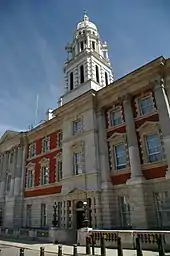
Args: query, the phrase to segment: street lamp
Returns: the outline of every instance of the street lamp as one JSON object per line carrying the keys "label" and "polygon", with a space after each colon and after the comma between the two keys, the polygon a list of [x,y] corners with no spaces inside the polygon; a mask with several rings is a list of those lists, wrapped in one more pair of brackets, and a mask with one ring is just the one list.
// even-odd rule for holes
{"label": "street lamp", "polygon": [[83,221],[84,227],[88,227],[89,223],[88,216],[88,206],[87,201],[85,201],[83,202],[84,214],[84,220]]}
{"label": "street lamp", "polygon": [[55,202],[53,206],[53,211],[54,209],[53,214],[53,222],[52,220],[53,227],[58,227],[58,222],[57,209],[57,203]]}

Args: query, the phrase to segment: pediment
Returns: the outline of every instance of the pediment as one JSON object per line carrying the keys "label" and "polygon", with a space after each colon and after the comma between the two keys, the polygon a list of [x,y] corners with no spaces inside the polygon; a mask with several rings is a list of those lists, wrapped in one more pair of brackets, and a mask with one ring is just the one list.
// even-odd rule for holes
{"label": "pediment", "polygon": [[120,133],[116,132],[112,134],[107,140],[107,141],[111,141],[118,138],[123,138],[127,135],[124,133]]}
{"label": "pediment", "polygon": [[26,166],[28,168],[26,169],[32,170],[30,169],[34,169],[36,164],[31,162]]}
{"label": "pediment", "polygon": [[72,189],[68,192],[68,194],[81,193],[85,193],[85,190],[81,188],[76,187]]}
{"label": "pediment", "polygon": [[144,131],[150,129],[154,127],[157,127],[159,124],[159,122],[146,121],[146,122],[141,125],[137,130],[140,134],[141,131]]}
{"label": "pediment", "polygon": [[4,143],[16,136],[16,135],[20,133],[15,131],[9,130],[7,130],[0,138],[0,144]]}
{"label": "pediment", "polygon": [[56,159],[61,157],[62,155],[62,153],[60,151],[59,154],[58,152],[54,158]]}
{"label": "pediment", "polygon": [[49,164],[50,159],[49,158],[45,158],[45,157],[41,159],[39,163],[43,166],[44,164],[44,166]]}

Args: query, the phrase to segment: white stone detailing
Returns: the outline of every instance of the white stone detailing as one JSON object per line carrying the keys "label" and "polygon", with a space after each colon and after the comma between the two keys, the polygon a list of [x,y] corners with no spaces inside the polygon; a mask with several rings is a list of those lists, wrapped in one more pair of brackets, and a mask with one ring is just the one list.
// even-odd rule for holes
{"label": "white stone detailing", "polygon": [[9,197],[12,197],[14,193],[14,190],[15,178],[12,178],[10,184],[10,186]]}
{"label": "white stone detailing", "polygon": [[14,196],[18,196],[20,193],[21,182],[21,178],[19,177],[15,177],[15,181],[14,190]]}
{"label": "white stone detailing", "polygon": [[3,198],[4,197],[5,185],[5,181],[1,181],[0,184],[0,198]]}

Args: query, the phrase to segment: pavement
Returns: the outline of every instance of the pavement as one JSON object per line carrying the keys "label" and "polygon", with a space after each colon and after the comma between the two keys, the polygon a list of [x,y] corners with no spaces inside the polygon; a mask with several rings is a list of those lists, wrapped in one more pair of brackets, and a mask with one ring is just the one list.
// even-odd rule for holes
{"label": "pavement", "polygon": [[[20,255],[20,251],[19,248],[12,247],[2,246],[0,244],[0,256],[18,256]],[[39,256],[40,254],[40,252],[38,251],[28,250],[24,250],[24,256]],[[56,254],[53,253],[45,253],[45,256],[53,256],[58,254],[54,253]]]}
{"label": "pavement", "polygon": [[[0,247],[1,253],[0,251],[0,256],[18,256],[19,254],[19,248],[24,248],[25,252],[24,256],[36,256],[40,255],[40,247],[44,247],[45,249],[45,256],[48,256],[57,255],[58,249],[58,245],[55,245],[51,243],[40,243],[24,241],[17,242],[4,240],[0,240]],[[63,255],[73,255],[73,248],[72,246],[62,245],[63,253]],[[111,256],[117,256],[117,250],[115,249],[106,249],[106,255]],[[123,250],[123,254],[127,256],[136,256],[136,251],[134,250]],[[147,251],[143,251],[143,256],[157,256],[158,252]],[[78,255],[84,255],[85,253],[85,247],[81,246],[78,246]],[[100,248],[95,248],[95,255],[101,255],[100,250]],[[170,255],[170,254],[166,254],[169,255]]]}

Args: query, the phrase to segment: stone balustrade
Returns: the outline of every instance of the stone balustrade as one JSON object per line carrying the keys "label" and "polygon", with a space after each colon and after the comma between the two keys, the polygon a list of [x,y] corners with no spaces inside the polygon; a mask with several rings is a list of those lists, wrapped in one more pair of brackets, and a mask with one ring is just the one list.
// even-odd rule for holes
{"label": "stone balustrade", "polygon": [[[82,237],[80,233],[78,236],[83,238],[87,235],[91,236],[93,235],[95,242],[95,246],[100,246],[100,239],[101,235],[104,236],[106,243],[106,247],[109,248],[117,248],[117,238],[120,237],[122,242],[122,247],[125,249],[134,249],[135,245],[136,237],[140,238],[141,245],[143,250],[157,250],[157,238],[161,235],[165,245],[165,250],[170,251],[170,231],[156,231],[148,230],[150,231],[140,230],[93,230],[85,231],[81,230],[77,232],[86,232]],[[7,237],[24,239],[37,240],[47,242],[52,242],[50,235],[50,230],[30,229],[24,229],[16,230],[4,228],[0,228],[0,237]],[[60,235],[56,237],[63,239],[62,236],[61,230],[58,230],[59,234]],[[81,238],[79,241],[79,245],[84,245],[84,238],[81,242]],[[59,244],[60,243],[64,242],[58,240]],[[65,243],[67,242],[64,239]]]}
{"label": "stone balustrade", "polygon": [[116,248],[117,246],[117,238],[120,237],[121,239],[123,248],[130,249],[136,248],[135,247],[136,236],[137,237],[139,237],[141,242],[142,249],[147,250],[156,250],[157,248],[157,238],[161,235],[165,244],[165,249],[169,251],[170,249],[170,231],[159,231],[131,230],[93,230],[89,232],[90,237],[93,234],[96,245],[96,246],[100,246],[100,239],[101,235],[103,235],[105,239],[107,248]]}

